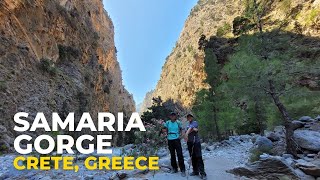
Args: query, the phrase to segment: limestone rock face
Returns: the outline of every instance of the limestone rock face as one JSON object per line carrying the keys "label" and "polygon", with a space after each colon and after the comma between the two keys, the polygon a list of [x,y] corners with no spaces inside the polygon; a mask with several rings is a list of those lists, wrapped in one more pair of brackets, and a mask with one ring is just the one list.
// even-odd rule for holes
{"label": "limestone rock face", "polygon": [[44,112],[50,121],[52,112],[59,112],[63,117],[69,112],[75,112],[78,117],[84,112],[90,112],[93,119],[97,119],[97,113],[101,111],[116,112],[123,111],[128,115],[135,110],[135,105],[132,97],[123,86],[121,72],[116,56],[116,50],[114,42],[114,28],[112,22],[104,8],[101,0],[82,1],[78,0],[1,0],[0,5],[0,121],[0,126],[5,127],[9,136],[17,135],[13,130],[13,117],[15,113],[22,111],[30,113],[30,121],[34,118],[36,112]]}
{"label": "limestone rock face", "polygon": [[195,93],[203,88],[208,88],[207,84],[203,82],[206,77],[204,70],[204,54],[198,48],[198,41],[201,35],[203,34],[209,37],[215,34],[218,27],[226,23],[231,24],[233,19],[242,12],[241,8],[240,1],[229,1],[219,0],[215,1],[212,0],[196,5],[193,9],[187,20],[174,49],[167,58],[162,70],[160,79],[153,94],[153,97],[161,96],[162,100],[165,101],[169,99],[179,102],[186,107],[190,107],[195,99]]}
{"label": "limestone rock face", "polygon": [[[235,37],[232,33],[232,24],[235,17],[242,15],[245,8],[245,2],[240,0],[229,1],[223,0],[199,0],[197,5],[193,8],[187,20],[174,49],[167,58],[162,70],[160,78],[155,89],[152,97],[156,97],[160,96],[165,101],[169,99],[179,102],[185,107],[189,108],[194,103],[196,92],[204,88],[208,88],[207,84],[203,82],[207,76],[204,70],[204,53],[198,50],[198,42],[202,34],[208,38],[222,33],[225,38]],[[304,1],[296,0],[292,0],[289,4],[285,4],[287,1],[274,0],[276,1],[270,1],[270,5],[263,20],[264,24],[263,26],[265,30],[270,30],[275,28],[279,28],[279,22],[286,22],[286,25],[282,25],[284,30],[294,32],[297,23],[301,28],[299,33],[310,36],[315,36],[319,37],[320,33],[320,16],[314,14],[320,11],[319,1],[309,0]],[[303,77],[299,83],[311,89],[319,89],[320,87],[317,85],[318,77]],[[144,102],[150,102],[150,96],[147,96],[148,99]]]}
{"label": "limestone rock face", "polygon": [[153,102],[152,101],[153,93],[154,91],[152,90],[148,92],[147,93],[144,99],[144,100],[141,104],[139,108],[139,112],[142,113],[146,111],[147,111],[148,107],[151,107]]}

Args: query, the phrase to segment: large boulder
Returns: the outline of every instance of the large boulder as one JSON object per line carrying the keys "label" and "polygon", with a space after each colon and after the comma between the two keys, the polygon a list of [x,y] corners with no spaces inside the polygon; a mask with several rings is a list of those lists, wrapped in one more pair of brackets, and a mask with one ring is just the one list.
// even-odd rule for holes
{"label": "large boulder", "polygon": [[257,138],[255,144],[254,144],[257,149],[263,152],[266,151],[268,151],[272,149],[273,148],[273,144],[271,140],[266,137],[262,136],[261,136]]}
{"label": "large boulder", "polygon": [[297,167],[302,170],[305,174],[310,175],[316,177],[320,177],[320,166],[316,165],[311,162],[307,162],[303,160],[301,160],[296,163],[296,167]]}
{"label": "large boulder", "polygon": [[278,156],[269,156],[253,163],[246,165],[248,166],[242,167],[238,167],[234,169],[227,171],[229,172],[236,175],[245,176],[250,178],[261,179],[285,179],[298,180],[302,178],[294,171],[294,170],[291,166],[287,164],[284,159]]}
{"label": "large boulder", "polygon": [[295,130],[294,133],[294,139],[299,146],[305,149],[313,151],[320,151],[320,132],[307,130]]}

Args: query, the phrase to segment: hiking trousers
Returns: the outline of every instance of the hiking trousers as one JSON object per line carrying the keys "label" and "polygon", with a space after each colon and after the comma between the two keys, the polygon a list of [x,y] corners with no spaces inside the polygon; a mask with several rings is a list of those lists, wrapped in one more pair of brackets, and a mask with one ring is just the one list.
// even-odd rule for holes
{"label": "hiking trousers", "polygon": [[182,150],[180,139],[175,139],[173,140],[168,140],[168,144],[171,157],[171,165],[174,170],[178,170],[178,168],[176,158],[176,154],[177,154],[179,165],[181,172],[183,172],[185,171],[185,167],[183,155]]}
{"label": "hiking trousers", "polygon": [[204,167],[204,165],[202,157],[201,146],[200,142],[192,143],[194,142],[187,142],[188,148],[189,153],[191,158],[193,168],[193,172],[196,174],[199,174],[206,175]]}

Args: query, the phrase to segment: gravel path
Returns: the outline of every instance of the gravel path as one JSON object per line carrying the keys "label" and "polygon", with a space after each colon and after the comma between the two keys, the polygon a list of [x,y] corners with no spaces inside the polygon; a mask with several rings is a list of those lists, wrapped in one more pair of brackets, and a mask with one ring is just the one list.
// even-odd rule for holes
{"label": "gravel path", "polygon": [[[210,146],[203,143],[203,157],[205,161],[205,168],[208,175],[208,180],[227,180],[246,179],[244,178],[237,177],[225,171],[246,163],[248,158],[248,152],[252,145],[250,137],[242,137],[237,136],[229,140],[214,144]],[[8,154],[0,157],[0,180],[7,179],[22,179],[41,180],[62,179],[97,180],[103,180],[113,176],[116,172],[94,170],[93,172],[83,167],[83,162],[79,162],[80,169],[78,173],[71,171],[56,170],[44,171],[31,170],[29,171],[19,171],[13,168],[12,162],[16,155],[12,154]],[[153,177],[153,171],[146,174],[140,171],[127,171],[126,173],[129,178],[128,180],[150,179],[159,180],[167,180],[171,179],[178,180],[186,179],[186,177],[181,177],[181,174],[171,174],[164,172],[170,165],[170,157],[166,149],[163,149],[163,154],[159,160],[159,164],[162,168],[162,171],[158,171]],[[186,144],[183,142],[184,155],[186,167],[188,167],[188,153],[186,150]],[[201,178],[197,177],[190,177],[189,175],[188,179],[192,180]],[[164,162],[165,166],[160,165],[160,161]],[[115,150],[117,156],[120,151]]]}
{"label": "gravel path", "polygon": [[[234,162],[222,157],[214,157],[209,159],[205,160],[205,167],[207,175],[207,179],[210,180],[236,180],[241,178],[236,177],[233,175],[226,172],[226,170],[228,170],[234,167]],[[182,177],[180,173],[175,174],[165,173],[156,173],[154,177],[150,176],[149,177],[150,180],[154,179],[155,180],[167,180],[171,179],[178,180],[185,180],[186,178],[187,177]],[[199,176],[193,177],[188,176],[190,177],[187,178],[190,180],[199,180],[200,178]],[[190,172],[192,171],[191,169]]]}
{"label": "gravel path", "polygon": [[[226,172],[226,171],[231,169],[235,167],[244,165],[247,161],[249,157],[249,150],[253,145],[251,141],[243,140],[239,139],[239,137],[234,137],[236,138],[218,144],[209,146],[203,150],[203,156],[205,160],[205,167],[207,175],[207,180],[239,180],[239,179],[243,180],[248,178],[241,177],[237,177],[231,174]],[[178,180],[185,180],[187,177],[182,177],[180,173],[174,174],[167,173],[163,173],[159,172],[154,175],[150,173],[146,178],[153,180],[167,180],[171,179]],[[188,179],[191,180],[195,180],[200,179],[198,176],[194,177],[189,176]],[[214,149],[210,151],[206,150],[211,148],[214,146]],[[190,171],[192,173],[192,166]],[[188,164],[187,165],[188,168]]]}

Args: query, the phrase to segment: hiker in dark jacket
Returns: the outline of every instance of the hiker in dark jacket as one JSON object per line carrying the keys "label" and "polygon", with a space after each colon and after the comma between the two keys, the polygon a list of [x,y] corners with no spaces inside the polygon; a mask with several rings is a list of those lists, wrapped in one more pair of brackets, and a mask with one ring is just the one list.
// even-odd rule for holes
{"label": "hiker in dark jacket", "polygon": [[178,172],[178,168],[176,160],[176,153],[178,157],[179,166],[181,173],[182,171],[182,176],[185,177],[186,176],[185,169],[184,159],[183,155],[182,148],[180,140],[180,136],[182,132],[182,126],[180,121],[176,119],[178,118],[177,117],[176,113],[172,112],[169,117],[170,119],[171,120],[166,121],[164,125],[164,126],[167,131],[168,137],[167,135],[169,149],[171,157],[171,165],[173,169],[172,168],[172,173],[176,173]]}
{"label": "hiker in dark jacket", "polygon": [[188,150],[191,158],[193,168],[193,172],[189,175],[192,176],[196,176],[200,174],[201,179],[206,179],[206,175],[204,167],[204,165],[202,157],[201,146],[200,139],[198,133],[198,125],[197,121],[195,121],[193,116],[192,114],[188,114],[187,117],[187,119],[189,122],[185,136],[185,140],[186,140],[188,146]]}

